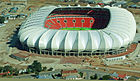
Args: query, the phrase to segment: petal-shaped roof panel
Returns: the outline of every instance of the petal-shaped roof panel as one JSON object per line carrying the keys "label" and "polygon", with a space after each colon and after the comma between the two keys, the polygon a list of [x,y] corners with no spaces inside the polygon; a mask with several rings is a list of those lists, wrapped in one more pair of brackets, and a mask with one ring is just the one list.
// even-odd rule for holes
{"label": "petal-shaped roof panel", "polygon": [[136,24],[135,20],[133,16],[130,12],[125,9],[113,7],[100,8],[88,7],[71,7],[73,6],[66,7],[62,7],[50,6],[48,7],[44,7],[40,9],[28,17],[27,19],[22,25],[19,31],[18,36],[20,40],[20,42],[24,44],[22,45],[26,45],[30,48],[31,47],[37,48],[41,50],[48,49],[53,51],[56,50],[56,51],[60,50],[65,52],[72,51],[82,52],[83,51],[88,51],[92,52],[98,50],[104,50],[104,51],[112,49],[118,49],[122,47],[125,47],[133,41],[136,31]]}

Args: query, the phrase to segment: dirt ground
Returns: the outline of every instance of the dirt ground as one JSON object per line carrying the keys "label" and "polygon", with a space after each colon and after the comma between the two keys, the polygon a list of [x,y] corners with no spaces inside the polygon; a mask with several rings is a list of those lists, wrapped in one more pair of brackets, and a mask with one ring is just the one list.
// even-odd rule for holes
{"label": "dirt ground", "polygon": [[136,21],[137,26],[140,25],[140,9],[135,9],[129,8],[128,10],[132,13]]}
{"label": "dirt ground", "polygon": [[[68,58],[56,56],[52,57],[53,56],[48,56],[35,54],[31,56],[30,56],[28,61],[19,61],[8,56],[11,55],[9,54],[20,53],[22,51],[15,47],[16,43],[17,44],[15,39],[17,39],[17,38],[16,34],[13,38],[14,33],[15,35],[16,29],[17,28],[19,27],[15,24],[20,24],[26,19],[17,19],[15,20],[9,20],[9,21],[6,25],[6,26],[0,28],[0,65],[4,66],[5,65],[11,65],[15,67],[22,68],[23,68],[30,64],[35,60],[37,60],[42,63],[43,66],[45,66],[59,68],[76,68],[81,67],[81,65],[82,59],[78,58],[80,59],[74,57],[74,58],[72,57]],[[70,4],[73,5],[76,3],[70,3],[50,2],[50,0],[39,0],[41,1],[35,0],[30,0],[29,4],[25,7],[26,8],[22,10],[24,11],[20,11],[19,14],[20,12],[25,13],[29,14],[28,15],[38,9],[40,7],[49,5],[53,4],[56,5],[63,4],[61,5],[66,5]],[[140,25],[140,10],[133,9],[129,9],[133,14],[135,18],[137,25]],[[30,6],[34,6],[33,8],[34,11],[28,11],[27,8]],[[72,65],[63,65],[66,63],[72,63],[74,64]],[[26,52],[24,53],[31,54],[27,52]],[[87,4],[83,4],[81,5],[85,5]],[[74,61],[76,62],[73,63],[73,62]],[[7,6],[2,6],[5,7]],[[8,47],[10,46],[11,48]],[[1,11],[1,7],[0,9]],[[73,58],[73,60],[72,62],[72,60]],[[12,40],[13,39],[15,40]]]}

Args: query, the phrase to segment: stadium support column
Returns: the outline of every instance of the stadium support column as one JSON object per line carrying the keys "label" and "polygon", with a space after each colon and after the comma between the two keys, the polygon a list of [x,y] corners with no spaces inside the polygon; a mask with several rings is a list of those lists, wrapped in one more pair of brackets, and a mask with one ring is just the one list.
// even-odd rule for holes
{"label": "stadium support column", "polygon": [[32,53],[30,48],[28,48],[29,53]]}
{"label": "stadium support column", "polygon": [[49,51],[47,51],[48,53],[49,56]]}
{"label": "stadium support column", "polygon": [[[118,50],[117,52],[118,48],[116,51],[115,49],[115,53],[117,56],[118,52]],[[113,54],[114,56],[114,53]]]}
{"label": "stadium support column", "polygon": [[79,52],[80,54],[79,50],[77,56],[79,56]]}
{"label": "stadium support column", "polygon": [[90,57],[92,57],[92,51],[90,54]]}
{"label": "stadium support column", "polygon": [[91,54],[93,58],[95,56],[93,55],[94,53],[93,54],[94,51],[92,51]]}
{"label": "stadium support column", "polygon": [[41,54],[44,54],[44,50],[41,50]]}
{"label": "stadium support column", "polygon": [[40,53],[39,51],[41,50],[34,49],[35,53],[41,54]]}
{"label": "stadium support column", "polygon": [[54,50],[52,50],[52,54],[51,54],[53,57]]}
{"label": "stadium support column", "polygon": [[68,52],[68,56],[70,56],[70,52]]}
{"label": "stadium support column", "polygon": [[22,43],[21,46],[22,44],[22,49],[25,50],[25,47]]}
{"label": "stadium support column", "polygon": [[56,51],[56,56],[58,56],[58,53]]}
{"label": "stadium support column", "polygon": [[41,50],[42,52],[41,48],[39,51],[41,55],[42,54]]}
{"label": "stadium support column", "polygon": [[107,51],[105,49],[103,56],[104,57]]}
{"label": "stadium support column", "polygon": [[66,57],[66,50],[64,56]]}
{"label": "stadium support column", "polygon": [[81,53],[82,55],[81,56],[83,57],[83,52]]}

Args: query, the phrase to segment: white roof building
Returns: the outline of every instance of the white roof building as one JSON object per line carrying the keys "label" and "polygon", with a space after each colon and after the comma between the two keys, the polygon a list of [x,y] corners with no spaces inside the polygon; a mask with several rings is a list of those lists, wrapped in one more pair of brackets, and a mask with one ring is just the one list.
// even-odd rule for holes
{"label": "white roof building", "polygon": [[[66,53],[68,51],[78,51],[76,52],[88,51],[92,52],[98,50],[102,50],[106,51],[112,49],[119,49],[122,47],[127,47],[132,42],[136,32],[136,25],[135,20],[133,16],[130,12],[125,9],[113,7],[101,8],[102,9],[108,9],[110,13],[110,19],[108,24],[106,28],[97,30],[79,31],[66,30],[52,29],[46,28],[44,27],[44,23],[48,15],[54,10],[58,8],[68,8],[66,7],[62,7],[51,6],[47,7],[44,7],[37,11],[29,17],[27,19],[21,27],[18,34],[20,41],[23,45],[25,45],[30,48],[36,48],[40,50],[43,50],[48,49],[52,51],[58,51],[60,50],[65,52]],[[77,7],[71,7],[70,5],[71,10],[73,8],[79,8]],[[94,12],[94,8],[92,7],[87,7],[88,8],[92,8]],[[80,7],[81,8],[86,8],[86,7]]]}

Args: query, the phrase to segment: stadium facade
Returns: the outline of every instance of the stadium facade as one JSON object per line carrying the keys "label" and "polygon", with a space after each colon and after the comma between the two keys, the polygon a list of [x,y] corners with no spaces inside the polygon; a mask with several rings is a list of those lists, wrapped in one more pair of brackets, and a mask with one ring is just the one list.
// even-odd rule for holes
{"label": "stadium facade", "polygon": [[20,41],[24,49],[37,53],[38,53],[42,54],[72,56],[70,55],[79,56],[93,55],[112,54],[117,54],[121,52],[128,51],[126,50],[132,42],[134,38],[136,31],[136,24],[135,20],[133,16],[130,12],[125,9],[114,7],[99,8],[89,7],[80,7],[74,6],[70,7],[62,7],[50,6],[48,7],[43,7],[28,17],[25,22],[21,25],[18,35]]}

